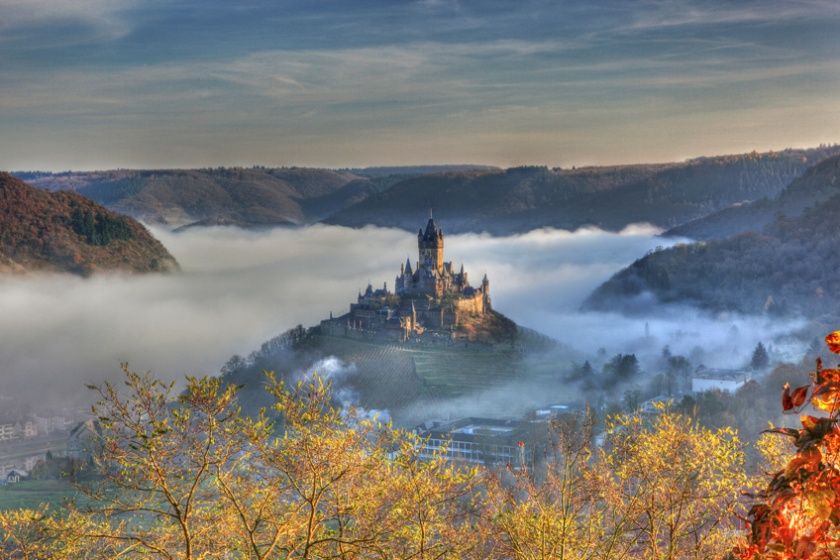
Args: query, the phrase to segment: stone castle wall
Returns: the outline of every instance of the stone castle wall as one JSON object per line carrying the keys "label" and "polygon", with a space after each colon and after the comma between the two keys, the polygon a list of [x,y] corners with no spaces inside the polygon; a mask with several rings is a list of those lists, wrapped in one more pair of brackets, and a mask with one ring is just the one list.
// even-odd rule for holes
{"label": "stone castle wall", "polygon": [[484,293],[477,291],[472,297],[461,297],[454,300],[454,306],[457,318],[463,315],[483,315],[486,311]]}

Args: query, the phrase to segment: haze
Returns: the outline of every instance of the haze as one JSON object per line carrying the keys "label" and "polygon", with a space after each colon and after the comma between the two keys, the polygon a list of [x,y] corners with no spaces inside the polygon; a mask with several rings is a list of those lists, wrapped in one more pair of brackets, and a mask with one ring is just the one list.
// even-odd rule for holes
{"label": "haze", "polygon": [[[369,227],[359,230],[320,225],[303,228],[254,232],[231,228],[194,229],[178,234],[163,230],[152,230],[180,261],[184,272],[170,275],[124,276],[100,275],[87,279],[66,275],[35,275],[0,278],[0,379],[43,402],[83,394],[82,383],[118,377],[120,361],[128,361],[135,370],[150,370],[166,378],[177,378],[185,374],[214,374],[232,354],[246,355],[266,340],[298,324],[312,326],[331,312],[344,313],[359,288],[388,281],[389,287],[406,256],[416,257],[416,237],[400,230]],[[499,238],[476,234],[447,236],[447,254],[458,266],[462,261],[475,283],[488,272],[494,306],[521,324],[557,338],[580,353],[638,351],[642,358],[658,355],[664,343],[687,355],[703,346],[707,365],[741,365],[758,340],[769,342],[801,326],[762,318],[713,317],[688,309],[660,311],[645,318],[625,318],[611,314],[576,312],[580,303],[592,288],[643,254],[665,243],[650,226],[633,226],[618,234],[589,229],[575,231],[539,230],[522,235]],[[776,345],[776,352],[787,352],[796,360],[798,349]],[[645,321],[652,336],[645,338]]]}

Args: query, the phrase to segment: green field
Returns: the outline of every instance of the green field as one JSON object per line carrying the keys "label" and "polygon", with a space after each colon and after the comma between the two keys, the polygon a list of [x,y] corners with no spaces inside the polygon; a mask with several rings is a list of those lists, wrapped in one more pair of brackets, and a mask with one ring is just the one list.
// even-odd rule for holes
{"label": "green field", "polygon": [[68,480],[31,480],[18,483],[0,487],[0,510],[27,508],[33,508],[42,503],[46,503],[53,507],[61,506],[65,498],[77,496],[80,494]]}

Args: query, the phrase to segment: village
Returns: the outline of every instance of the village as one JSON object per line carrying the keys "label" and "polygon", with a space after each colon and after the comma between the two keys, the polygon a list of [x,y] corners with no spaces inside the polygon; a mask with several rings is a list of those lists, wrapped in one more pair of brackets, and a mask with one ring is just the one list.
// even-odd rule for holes
{"label": "village", "polygon": [[35,471],[46,463],[49,458],[55,457],[82,456],[74,450],[74,442],[78,441],[76,437],[83,432],[89,415],[85,410],[69,408],[51,413],[40,413],[13,415],[7,412],[5,416],[0,415],[0,486],[17,483],[30,478]]}

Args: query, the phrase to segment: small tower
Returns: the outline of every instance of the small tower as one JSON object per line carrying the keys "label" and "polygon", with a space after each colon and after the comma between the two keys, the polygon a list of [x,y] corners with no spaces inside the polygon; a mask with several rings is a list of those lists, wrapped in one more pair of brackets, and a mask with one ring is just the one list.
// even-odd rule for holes
{"label": "small tower", "polygon": [[482,280],[481,287],[482,296],[483,302],[483,313],[490,311],[491,307],[490,293],[489,280],[486,273],[485,273]]}
{"label": "small tower", "polygon": [[425,231],[421,230],[418,233],[418,245],[420,261],[420,266],[425,269],[439,273],[443,272],[444,260],[444,239],[443,232],[438,229],[430,212],[430,216]]}

